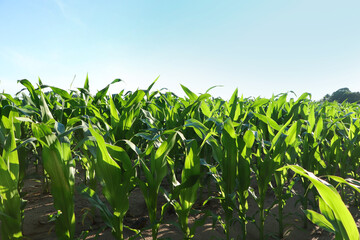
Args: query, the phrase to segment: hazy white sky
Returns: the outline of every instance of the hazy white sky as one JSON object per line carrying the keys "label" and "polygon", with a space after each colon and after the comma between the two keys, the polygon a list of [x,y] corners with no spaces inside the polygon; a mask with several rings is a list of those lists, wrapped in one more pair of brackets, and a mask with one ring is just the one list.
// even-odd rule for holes
{"label": "hazy white sky", "polygon": [[360,91],[360,0],[316,0],[240,1],[184,0],[180,1],[158,0],[109,1],[61,0],[0,0],[0,90],[13,94],[22,88],[16,81],[25,78],[36,84],[39,76],[44,84],[69,89],[74,76],[76,75],[72,88],[83,86],[86,74],[89,74],[91,92],[95,93],[116,78],[121,78],[125,82],[115,84],[111,89],[112,94],[122,89],[131,90],[147,87],[160,74],[160,78],[154,89],[166,88],[182,95],[180,83],[196,92],[204,92],[210,87],[216,85],[225,85],[210,92],[214,95],[228,99],[237,86],[244,96],[261,96],[266,97],[291,90],[300,95],[304,92],[313,93],[313,99],[318,99],[343,87],[348,87],[352,91]]}

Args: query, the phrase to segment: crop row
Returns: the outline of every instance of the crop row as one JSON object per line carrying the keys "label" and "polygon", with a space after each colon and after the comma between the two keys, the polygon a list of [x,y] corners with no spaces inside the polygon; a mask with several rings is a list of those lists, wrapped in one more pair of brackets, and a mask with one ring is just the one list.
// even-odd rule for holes
{"label": "crop row", "polygon": [[[259,239],[265,239],[264,225],[272,207],[277,204],[278,236],[280,240],[284,234],[284,207],[289,197],[294,197],[291,190],[296,184],[303,189],[304,195],[297,196],[304,212],[303,219],[305,227],[308,220],[335,234],[336,239],[359,239],[359,233],[354,220],[344,202],[357,204],[359,187],[360,131],[359,107],[355,104],[311,101],[311,94],[305,93],[295,100],[286,93],[269,98],[240,98],[236,89],[228,101],[210,96],[210,89],[203,94],[196,94],[184,86],[185,99],[170,92],[151,91],[156,81],[146,89],[107,95],[110,85],[122,80],[117,79],[94,95],[89,92],[89,81],[87,77],[84,87],[67,91],[56,87],[44,85],[40,80],[36,88],[27,80],[18,80],[25,88],[14,96],[2,92],[0,102],[0,146],[2,154],[0,158],[0,215],[2,239],[22,239],[22,224],[24,216],[24,209],[22,189],[30,161],[42,166],[44,184],[49,183],[56,211],[56,234],[59,239],[75,239],[74,195],[76,190],[93,205],[93,211],[100,211],[106,226],[110,228],[116,239],[124,239],[124,218],[129,208],[129,194],[136,188],[141,189],[146,205],[153,239],[157,239],[159,228],[166,221],[163,214],[169,206],[175,210],[184,239],[194,238],[196,227],[204,223],[204,218],[214,214],[206,210],[196,224],[189,225],[189,217],[194,211],[193,205],[198,201],[197,194],[209,182],[215,183],[216,193],[209,192],[204,205],[210,200],[217,200],[224,213],[215,217],[222,225],[226,239],[233,237],[231,226],[235,220],[241,224],[241,239],[247,239],[247,224],[254,221],[259,231]],[[79,165],[85,172],[85,181],[79,185],[75,184],[76,170]],[[259,213],[255,216],[248,215],[249,198],[254,198]],[[274,204],[269,207],[264,203],[269,190],[276,196]],[[164,195],[167,200],[163,206],[159,207],[159,195]],[[140,236],[143,229],[132,229],[135,237]],[[102,202],[100,196],[104,197],[108,203]]]}

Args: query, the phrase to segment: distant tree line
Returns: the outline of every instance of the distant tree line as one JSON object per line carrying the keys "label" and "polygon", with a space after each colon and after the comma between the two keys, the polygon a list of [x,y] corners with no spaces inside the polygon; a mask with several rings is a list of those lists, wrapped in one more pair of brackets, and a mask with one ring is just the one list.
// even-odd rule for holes
{"label": "distant tree line", "polygon": [[341,88],[334,92],[330,95],[329,94],[325,95],[322,101],[336,101],[340,103],[346,101],[350,103],[360,102],[360,92],[352,92],[348,89],[350,88]]}

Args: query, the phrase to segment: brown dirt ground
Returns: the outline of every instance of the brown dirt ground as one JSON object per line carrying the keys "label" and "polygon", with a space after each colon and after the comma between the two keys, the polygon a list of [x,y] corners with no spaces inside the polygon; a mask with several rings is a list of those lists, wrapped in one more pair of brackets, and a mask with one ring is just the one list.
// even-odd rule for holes
{"label": "brown dirt ground", "polygon": [[[23,190],[26,194],[25,198],[27,202],[24,214],[24,222],[23,227],[24,239],[37,240],[56,239],[54,226],[54,222],[48,222],[48,215],[56,212],[53,206],[53,202],[51,194],[47,193],[42,193],[42,188],[41,184],[38,180],[30,179],[26,179]],[[92,215],[88,213],[85,217],[85,212],[91,208],[88,202],[76,193],[75,200],[76,228],[76,236],[79,239],[114,239],[109,229],[103,229],[104,225],[99,214]],[[295,206],[295,197],[288,200],[283,213],[288,216],[284,221],[285,225],[285,239],[301,240],[305,239],[318,240],[333,239],[333,236],[323,231],[310,223],[306,229],[302,229],[301,211],[299,206]],[[130,208],[125,220],[125,224],[133,228],[140,228],[144,225],[148,225],[146,206],[139,189],[135,189],[130,196]],[[170,207],[164,218],[166,223],[161,225],[159,233],[159,238],[176,239],[183,239],[181,231],[174,226],[171,222],[176,222],[177,218],[175,213]],[[226,239],[219,222],[213,227],[210,217],[204,225],[196,230],[195,239]],[[276,236],[278,224],[274,217],[270,214],[267,219],[265,225],[265,231],[267,235],[267,239],[280,239]],[[212,200],[204,207],[218,214],[222,214],[222,210],[217,200]],[[248,239],[258,239],[258,231],[253,223],[248,223]],[[258,208],[250,195],[249,200],[249,215],[255,214]],[[360,226],[360,216],[357,208],[353,207],[350,210]],[[240,233],[240,227],[236,222],[232,227],[233,236],[236,238]],[[149,229],[142,232],[142,239],[151,240],[151,230]],[[270,205],[274,198],[270,193],[267,199],[267,204]],[[130,230],[125,230],[125,237],[128,238],[133,234]],[[201,216],[197,215],[190,218],[190,223]],[[165,203],[164,199],[160,196],[159,203]],[[275,206],[272,212],[277,213],[277,207]],[[80,236],[88,230],[87,236]],[[194,207],[201,209],[199,205]]]}

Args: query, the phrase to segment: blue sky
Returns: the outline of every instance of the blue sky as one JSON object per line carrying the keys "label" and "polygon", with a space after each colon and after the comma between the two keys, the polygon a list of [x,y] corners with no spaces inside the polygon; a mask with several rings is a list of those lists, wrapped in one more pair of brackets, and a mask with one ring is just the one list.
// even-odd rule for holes
{"label": "blue sky", "polygon": [[298,96],[305,92],[311,92],[314,100],[343,87],[348,87],[352,91],[360,91],[360,0],[341,1],[329,0],[228,1],[196,0],[171,1],[167,0],[99,1],[71,0],[0,0],[0,90],[13,94],[22,88],[16,81],[25,78],[36,84],[39,76],[45,84],[67,89],[83,86],[86,74],[89,74],[90,88],[93,93],[103,88],[115,78],[119,78],[125,81],[111,86],[111,92],[116,93],[122,89],[131,90],[146,88],[156,77],[161,75],[154,89],[165,88],[182,95],[180,83],[197,93],[204,92],[213,85],[224,85],[211,91],[213,95],[229,99],[236,87],[243,96],[268,96],[293,90]]}

